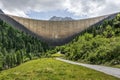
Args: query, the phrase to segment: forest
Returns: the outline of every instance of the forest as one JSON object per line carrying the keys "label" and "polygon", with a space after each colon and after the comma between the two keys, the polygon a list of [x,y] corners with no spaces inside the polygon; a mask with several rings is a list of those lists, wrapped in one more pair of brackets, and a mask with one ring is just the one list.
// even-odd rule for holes
{"label": "forest", "polygon": [[65,45],[56,47],[54,51],[60,51],[63,55],[64,53],[66,57],[64,58],[72,60],[77,61],[88,63],[95,64],[104,64],[115,65],[120,64],[120,14],[119,14],[114,18],[109,20],[105,20],[103,23],[96,26],[93,26],[89,28],[82,32],[82,33],[69,43]]}
{"label": "forest", "polygon": [[45,43],[41,41],[35,37],[33,37],[30,35],[26,33],[16,29],[10,25],[1,20],[0,21],[0,70],[6,69],[17,66],[17,65],[21,65],[20,64],[29,60],[38,58],[44,55],[49,48],[49,46]]}
{"label": "forest", "polygon": [[64,45],[55,47],[52,47],[41,41],[35,37],[32,36],[26,33],[16,29],[10,25],[5,22],[1,20],[0,21],[0,70],[8,69],[14,67],[23,63],[30,60],[39,58],[44,57],[49,57],[53,54],[59,52],[60,52],[65,55],[65,58],[71,60],[77,61],[94,64],[108,64],[113,65],[120,64],[120,14],[118,14],[115,18],[108,20],[106,20],[101,24],[94,26],[91,27],[80,33],[80,35],[75,38],[70,42]]}

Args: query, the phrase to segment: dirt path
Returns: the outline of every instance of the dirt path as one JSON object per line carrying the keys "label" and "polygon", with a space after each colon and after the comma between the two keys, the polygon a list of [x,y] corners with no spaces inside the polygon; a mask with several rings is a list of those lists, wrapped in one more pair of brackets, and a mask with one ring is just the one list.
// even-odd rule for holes
{"label": "dirt path", "polygon": [[120,78],[120,69],[118,68],[107,67],[105,66],[97,65],[85,64],[71,61],[59,58],[56,58],[56,60],[62,61],[68,63],[82,66],[92,69],[102,72],[106,74],[114,76],[118,78]]}

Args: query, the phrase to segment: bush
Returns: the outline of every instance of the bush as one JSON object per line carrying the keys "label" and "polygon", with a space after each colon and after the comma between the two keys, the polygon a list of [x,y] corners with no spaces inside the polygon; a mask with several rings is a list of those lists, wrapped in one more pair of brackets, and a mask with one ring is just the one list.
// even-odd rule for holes
{"label": "bush", "polygon": [[89,30],[85,31],[83,31],[81,35],[76,37],[77,38],[68,44],[64,45],[65,46],[61,48],[61,52],[65,54],[67,59],[69,59],[79,61],[81,60],[84,61],[94,64],[103,64],[112,62],[110,63],[113,64],[119,64],[120,60],[120,35],[119,37],[120,33],[120,29],[119,25],[120,27],[119,21],[120,23],[120,14],[118,14],[115,18],[111,20],[107,20],[103,22],[103,24],[89,28]]}

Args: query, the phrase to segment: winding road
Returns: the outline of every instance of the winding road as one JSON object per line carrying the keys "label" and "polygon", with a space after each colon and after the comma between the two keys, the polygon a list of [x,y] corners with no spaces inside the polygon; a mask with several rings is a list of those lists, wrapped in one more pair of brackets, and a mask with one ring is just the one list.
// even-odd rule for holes
{"label": "winding road", "polygon": [[85,64],[71,61],[60,58],[56,58],[56,60],[62,61],[68,63],[82,66],[92,69],[102,72],[106,74],[114,76],[118,78],[120,78],[120,69],[118,68],[107,67],[105,66],[97,65]]}

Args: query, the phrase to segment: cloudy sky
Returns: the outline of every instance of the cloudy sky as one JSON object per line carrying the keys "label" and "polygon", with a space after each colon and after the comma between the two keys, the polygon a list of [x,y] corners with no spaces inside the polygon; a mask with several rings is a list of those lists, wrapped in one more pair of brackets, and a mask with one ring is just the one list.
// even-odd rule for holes
{"label": "cloudy sky", "polygon": [[80,19],[85,18],[98,16],[102,15],[109,14],[116,12],[120,12],[120,0],[0,0],[0,8],[7,14],[9,14],[23,17],[27,17],[37,19],[44,19],[46,20],[53,16],[67,17],[71,17],[75,19]]}

